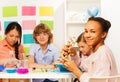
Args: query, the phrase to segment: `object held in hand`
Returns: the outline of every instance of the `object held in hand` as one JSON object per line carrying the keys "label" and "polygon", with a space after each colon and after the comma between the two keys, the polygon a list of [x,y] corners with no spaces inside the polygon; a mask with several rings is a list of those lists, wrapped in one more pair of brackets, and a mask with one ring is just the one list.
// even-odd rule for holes
{"label": "object held in hand", "polygon": [[71,71],[67,70],[65,66],[61,63],[57,63],[55,64],[60,70],[60,72],[69,72]]}
{"label": "object held in hand", "polygon": [[19,63],[19,61],[15,58],[11,58],[7,60],[6,61],[4,64],[5,66],[11,68],[12,67],[16,68],[16,67]]}
{"label": "object held in hand", "polygon": [[[66,58],[71,54],[71,51],[70,50],[63,50],[63,54],[62,52],[63,57],[67,57]],[[70,45],[68,48],[69,49]]]}
{"label": "object held in hand", "polygon": [[9,54],[13,57],[14,57],[14,51],[12,49],[10,52],[9,50]]}

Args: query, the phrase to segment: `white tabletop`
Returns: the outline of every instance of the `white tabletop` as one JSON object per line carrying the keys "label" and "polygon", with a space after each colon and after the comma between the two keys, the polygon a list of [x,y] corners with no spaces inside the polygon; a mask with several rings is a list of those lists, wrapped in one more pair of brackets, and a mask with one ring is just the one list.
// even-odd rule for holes
{"label": "white tabletop", "polygon": [[62,78],[60,79],[65,78],[72,78],[75,76],[70,72],[65,73],[57,72],[46,72],[34,73],[22,74],[14,73],[10,73],[0,72],[0,78],[24,78],[22,79],[27,78],[31,78],[29,79],[34,78]]}

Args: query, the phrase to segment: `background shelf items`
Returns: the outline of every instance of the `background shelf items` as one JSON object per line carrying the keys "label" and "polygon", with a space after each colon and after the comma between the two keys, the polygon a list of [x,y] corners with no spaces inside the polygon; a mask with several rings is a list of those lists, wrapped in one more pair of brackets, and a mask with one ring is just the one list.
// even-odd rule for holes
{"label": "background shelf items", "polygon": [[84,27],[87,21],[90,16],[98,16],[100,15],[101,1],[102,0],[66,0],[66,18],[65,22],[66,20],[65,35],[65,42],[67,42],[70,38],[71,37],[76,37],[76,39],[79,35],[80,34],[84,31]]}

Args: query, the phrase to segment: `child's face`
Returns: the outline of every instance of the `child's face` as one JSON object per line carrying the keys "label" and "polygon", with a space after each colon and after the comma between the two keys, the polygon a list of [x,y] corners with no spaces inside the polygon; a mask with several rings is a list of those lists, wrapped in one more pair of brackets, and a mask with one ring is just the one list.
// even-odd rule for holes
{"label": "child's face", "polygon": [[12,30],[8,33],[7,33],[5,38],[9,45],[12,46],[17,42],[20,38],[19,32],[15,29]]}
{"label": "child's face", "polygon": [[102,42],[105,37],[105,33],[103,32],[102,31],[101,26],[98,22],[94,21],[90,21],[86,24],[84,36],[86,41],[89,46],[96,46],[101,42]]}
{"label": "child's face", "polygon": [[82,55],[89,55],[90,53],[90,47],[84,42],[80,42],[78,43],[79,49]]}
{"label": "child's face", "polygon": [[46,33],[43,32],[38,35],[36,37],[37,42],[41,45],[49,44],[48,43],[49,35]]}

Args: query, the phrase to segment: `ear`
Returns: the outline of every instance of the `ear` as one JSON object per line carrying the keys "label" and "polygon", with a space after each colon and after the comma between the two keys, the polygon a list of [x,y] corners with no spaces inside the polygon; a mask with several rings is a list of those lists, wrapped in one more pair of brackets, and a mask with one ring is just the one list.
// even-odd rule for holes
{"label": "ear", "polygon": [[107,36],[107,32],[103,32],[101,38],[103,39]]}

